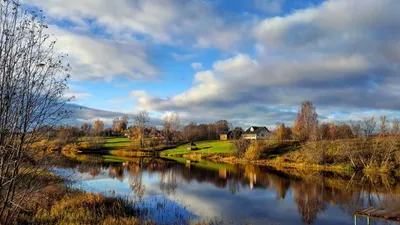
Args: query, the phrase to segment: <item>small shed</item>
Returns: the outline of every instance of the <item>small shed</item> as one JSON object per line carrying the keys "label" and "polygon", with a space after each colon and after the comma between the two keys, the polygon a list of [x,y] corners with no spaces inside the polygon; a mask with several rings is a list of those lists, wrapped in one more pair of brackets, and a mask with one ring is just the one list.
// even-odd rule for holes
{"label": "small shed", "polygon": [[195,146],[194,142],[190,142],[187,147],[187,150],[192,151],[193,150],[197,150],[198,149],[196,145]]}
{"label": "small shed", "polygon": [[223,132],[219,134],[220,138],[220,140],[232,140],[233,138],[233,132],[231,131],[227,132]]}

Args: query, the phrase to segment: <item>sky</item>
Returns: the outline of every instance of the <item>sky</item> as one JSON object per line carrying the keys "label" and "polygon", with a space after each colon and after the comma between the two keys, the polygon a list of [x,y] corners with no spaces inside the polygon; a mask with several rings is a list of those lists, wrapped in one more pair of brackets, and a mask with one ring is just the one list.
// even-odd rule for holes
{"label": "sky", "polygon": [[114,117],[124,114],[133,115],[140,110],[148,110],[151,114],[153,124],[157,125],[165,115],[176,111],[184,122],[210,123],[224,118],[236,126],[246,127],[252,125],[273,127],[277,121],[291,125],[302,102],[309,100],[315,104],[320,121],[341,123],[350,120],[359,120],[365,117],[386,115],[391,119],[400,117],[400,0],[189,0],[21,0],[26,7],[42,10],[49,25],[48,31],[57,41],[56,50],[68,54],[67,60],[72,65],[71,78],[65,97],[75,96],[71,103],[82,106],[74,118],[76,123],[89,122],[99,118],[109,124]]}

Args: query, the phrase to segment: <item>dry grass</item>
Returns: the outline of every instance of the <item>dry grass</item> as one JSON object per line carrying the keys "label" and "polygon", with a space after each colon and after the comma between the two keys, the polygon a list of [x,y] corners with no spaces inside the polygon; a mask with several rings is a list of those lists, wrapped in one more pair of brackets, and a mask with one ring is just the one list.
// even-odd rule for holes
{"label": "dry grass", "polygon": [[387,173],[392,171],[400,166],[400,159],[399,155],[400,145],[400,140],[395,138],[387,137],[378,137],[380,138],[366,139],[356,139],[327,141],[321,141],[304,143],[299,150],[286,153],[275,159],[274,161],[278,163],[289,163],[325,166],[339,166],[353,169],[354,170],[362,170],[365,172],[380,172]]}
{"label": "dry grass", "polygon": [[58,185],[49,186],[36,193],[26,205],[25,210],[19,217],[18,224],[153,224],[149,222],[145,223],[135,218],[136,211],[132,206],[131,202],[126,199],[111,197],[107,197],[101,194],[86,193],[79,190],[70,189],[60,184]]}

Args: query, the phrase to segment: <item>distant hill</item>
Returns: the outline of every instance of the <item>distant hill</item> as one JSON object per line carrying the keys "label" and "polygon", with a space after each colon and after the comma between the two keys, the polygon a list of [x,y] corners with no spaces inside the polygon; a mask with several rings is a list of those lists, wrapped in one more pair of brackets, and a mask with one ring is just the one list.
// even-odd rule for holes
{"label": "distant hill", "polygon": [[[126,115],[129,117],[129,126],[130,126],[135,115],[135,112],[129,113],[124,113],[92,108],[75,104],[67,104],[66,109],[71,111],[74,113],[68,118],[63,120],[61,124],[68,125],[80,125],[86,122],[91,123],[98,119],[103,120],[106,126],[111,126],[113,119],[119,117]],[[157,127],[162,125],[162,120],[158,118],[151,118],[149,125],[153,126],[157,126]]]}

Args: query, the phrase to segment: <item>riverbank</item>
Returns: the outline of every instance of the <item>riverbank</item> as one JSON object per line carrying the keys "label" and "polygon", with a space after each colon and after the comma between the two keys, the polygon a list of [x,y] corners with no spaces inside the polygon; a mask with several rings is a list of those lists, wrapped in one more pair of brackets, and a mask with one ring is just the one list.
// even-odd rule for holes
{"label": "riverbank", "polygon": [[139,150],[135,149],[131,149],[129,139],[125,138],[113,138],[107,139],[105,151],[95,151],[86,153],[105,154],[122,157],[160,156],[161,157],[180,157],[191,160],[200,161],[206,160],[216,162],[221,162],[233,164],[250,164],[275,167],[298,168],[305,170],[315,170],[339,172],[358,171],[363,171],[366,173],[395,173],[400,167],[400,158],[397,152],[400,147],[400,140],[396,138],[386,137],[378,137],[369,139],[350,139],[301,143],[289,140],[285,141],[266,140],[252,141],[250,145],[255,153],[256,157],[249,158],[245,155],[239,157],[236,151],[232,141],[224,141],[216,140],[195,142],[196,148],[195,150],[188,149],[187,143],[182,145]]}
{"label": "riverbank", "polygon": [[72,187],[61,177],[49,171],[45,172],[41,172],[42,175],[36,179],[37,184],[43,186],[26,199],[22,209],[19,213],[16,219],[16,224],[97,224],[111,225],[112,224],[155,224],[149,221],[141,221],[136,217],[137,211],[131,202],[127,198],[106,196],[102,194],[88,193]]}
{"label": "riverbank", "polygon": [[251,164],[279,168],[283,167],[288,168],[299,168],[303,170],[312,170],[329,171],[343,173],[362,171],[369,174],[378,173],[387,173],[389,174],[398,173],[400,166],[400,155],[398,151],[400,148],[400,139],[392,137],[378,137],[369,139],[350,139],[326,141],[319,141],[302,143],[291,141],[252,141],[250,145],[253,151],[258,151],[257,157],[249,160],[245,155],[239,158],[232,147],[229,151],[219,152],[213,151],[212,143],[221,143],[222,141],[209,142],[211,151],[186,151],[181,152],[176,149],[161,152],[161,155],[173,156],[177,156],[193,160],[205,160],[235,164]]}
{"label": "riverbank", "polygon": [[[145,193],[140,204],[135,205],[143,210],[144,216],[158,222],[168,220],[167,224],[177,224],[172,222],[176,219],[184,218],[186,222],[181,224],[192,224],[199,220],[208,220],[222,215],[225,220],[223,224],[228,224],[231,220],[244,225],[244,220],[255,222],[268,220],[272,224],[301,224],[302,217],[307,218],[307,214],[303,214],[299,209],[316,214],[319,219],[331,215],[332,210],[337,213],[328,220],[340,217],[343,224],[351,224],[353,212],[341,212],[342,207],[353,206],[353,210],[359,210],[363,207],[359,200],[368,201],[368,192],[372,196],[378,195],[384,199],[391,199],[400,192],[398,179],[383,174],[370,176],[359,173],[350,174],[282,168],[282,170],[275,170],[269,167],[246,164],[234,165],[232,169],[222,164],[214,165],[210,163],[204,167],[203,161],[189,163],[182,158],[172,158],[166,159],[154,158],[138,158],[137,162],[121,163],[92,163],[73,165],[59,168],[71,168],[84,178],[81,185],[87,190],[100,191],[108,193],[111,189],[120,194],[134,196]],[[282,204],[290,206],[294,210],[288,211],[281,209]],[[325,224],[326,220],[317,219],[314,224]],[[319,206],[318,209],[313,208],[317,202]],[[343,223],[344,217],[350,223]],[[323,217],[323,211],[328,211]],[[285,220],[290,216],[291,220]]]}

